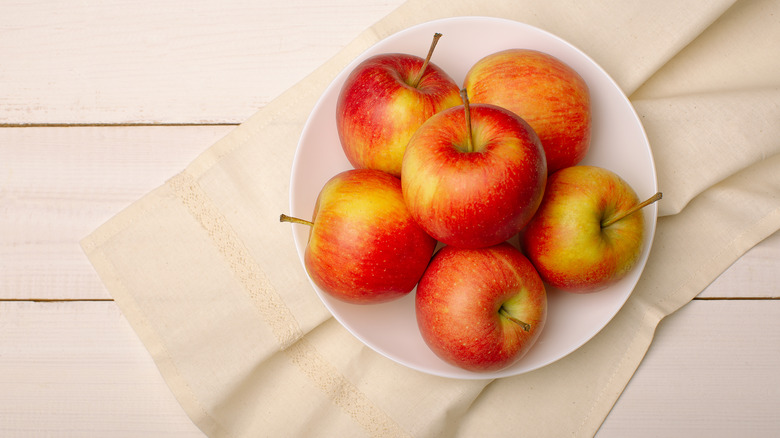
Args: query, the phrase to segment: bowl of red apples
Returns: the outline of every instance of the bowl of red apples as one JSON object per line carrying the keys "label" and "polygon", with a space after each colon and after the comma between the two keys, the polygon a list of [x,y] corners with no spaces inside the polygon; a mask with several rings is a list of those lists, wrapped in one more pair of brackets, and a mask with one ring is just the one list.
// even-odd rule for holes
{"label": "bowl of red apples", "polygon": [[280,219],[292,223],[293,241],[314,290],[335,318],[360,341],[389,359],[425,373],[459,379],[491,379],[526,373],[557,361],[584,345],[610,322],[631,295],[648,258],[656,226],[658,191],[654,162],[644,129],[628,98],[605,71],[581,50],[549,32],[515,21],[484,17],[455,17],[419,24],[382,40],[348,64],[322,94],[305,125],[295,155],[290,184],[290,211]]}

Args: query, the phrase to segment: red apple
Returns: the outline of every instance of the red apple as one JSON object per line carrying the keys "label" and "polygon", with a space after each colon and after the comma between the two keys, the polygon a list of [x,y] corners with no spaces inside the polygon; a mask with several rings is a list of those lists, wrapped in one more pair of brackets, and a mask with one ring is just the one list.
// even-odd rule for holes
{"label": "red apple", "polygon": [[305,251],[304,264],[311,279],[321,290],[343,301],[360,304],[385,302],[404,296],[414,289],[430,260],[437,242],[424,232],[413,220],[404,203],[399,179],[382,171],[367,169],[353,169],[337,174],[325,184],[318,196],[311,222],[282,215],[281,221],[305,223],[311,227],[309,238]]}
{"label": "red apple", "polygon": [[518,232],[530,219],[541,202],[547,174],[544,152],[537,136],[524,120],[507,110],[493,105],[470,105],[464,95],[465,104],[445,110],[433,116],[421,126],[410,140],[404,157],[401,180],[404,198],[413,217],[433,237],[448,245],[471,248],[491,246],[507,240]]}
{"label": "red apple", "polygon": [[467,73],[464,84],[472,103],[490,103],[509,109],[527,121],[539,136],[546,153],[548,173],[552,173],[562,168],[578,164],[585,156],[590,146],[591,130],[591,114],[589,89],[582,77],[572,68],[558,59],[546,53],[525,49],[509,49],[486,56],[475,63]]}
{"label": "red apple", "polygon": [[408,140],[422,123],[437,112],[460,104],[459,88],[455,81],[440,68],[429,61],[440,34],[436,34],[427,58],[398,53],[379,54],[367,59],[358,65],[350,74],[343,85],[337,100],[336,117],[338,135],[347,158],[354,167],[376,169],[400,176],[403,156]]}
{"label": "red apple", "polygon": [[447,362],[470,371],[494,371],[510,366],[527,353],[542,331],[547,316],[547,299],[544,284],[532,265],[520,251],[506,242],[489,248],[467,249],[446,246],[436,253],[418,286],[415,298],[416,316],[423,339],[435,354]]}
{"label": "red apple", "polygon": [[550,285],[568,291],[581,293],[598,291],[625,276],[639,259],[645,230],[641,208],[661,198],[660,192],[641,204],[631,186],[614,172],[600,167],[579,165],[560,170],[549,177],[544,199],[539,209],[522,234],[521,243],[524,251],[537,269],[544,281]]}

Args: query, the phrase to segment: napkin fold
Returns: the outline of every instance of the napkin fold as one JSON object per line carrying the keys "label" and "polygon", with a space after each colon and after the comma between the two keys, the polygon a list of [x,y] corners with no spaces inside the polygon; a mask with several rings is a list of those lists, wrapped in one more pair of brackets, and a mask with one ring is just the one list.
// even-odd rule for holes
{"label": "napkin fold", "polygon": [[[113,217],[81,242],[85,253],[155,361],[177,400],[199,428],[211,437],[312,436],[387,436],[398,437],[530,435],[537,436],[593,436],[642,360],[659,320],[686,304],[750,247],[780,228],[780,79],[776,48],[780,38],[780,5],[771,0],[693,2],[666,1],[520,1],[410,0],[357,37],[337,55],[216,143],[178,174]],[[376,42],[404,28],[433,19],[463,15],[503,17],[527,23],[559,35],[584,51],[606,69],[631,99],[648,133],[663,197],[653,249],[637,287],[621,311],[597,336],[567,357],[534,372],[497,380],[456,380],[426,375],[392,362],[362,344],[333,319],[312,290],[297,255],[289,228],[278,224],[279,213],[288,210],[289,175],[297,142],[310,110],[332,79],[355,57]]]}

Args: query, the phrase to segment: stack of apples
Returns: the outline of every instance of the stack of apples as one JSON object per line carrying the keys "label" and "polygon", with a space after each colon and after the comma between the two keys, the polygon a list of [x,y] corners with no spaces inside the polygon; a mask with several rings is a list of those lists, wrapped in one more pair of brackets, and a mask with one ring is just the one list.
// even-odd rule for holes
{"label": "stack of apples", "polygon": [[343,151],[354,168],[337,174],[324,185],[316,201],[312,221],[282,216],[281,221],[302,223],[311,227],[303,261],[309,276],[322,291],[348,303],[371,304],[397,299],[415,291],[416,319],[424,341],[439,358],[470,371],[494,371],[508,367],[525,355],[537,340],[547,320],[547,285],[574,293],[596,292],[627,274],[639,258],[644,234],[641,209],[661,195],[640,203],[632,188],[614,172],[600,167],[580,165],[590,146],[591,110],[588,85],[575,70],[550,54],[517,47],[488,55],[472,65],[461,86],[430,60],[441,34],[436,33],[426,57],[397,53],[378,54],[360,63],[347,78],[338,97],[335,121]]}

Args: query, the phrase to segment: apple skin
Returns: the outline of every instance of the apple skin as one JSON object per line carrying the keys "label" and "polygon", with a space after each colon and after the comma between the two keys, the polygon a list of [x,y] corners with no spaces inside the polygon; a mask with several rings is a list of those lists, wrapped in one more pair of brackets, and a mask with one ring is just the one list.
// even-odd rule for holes
{"label": "apple skin", "polygon": [[461,103],[460,90],[456,82],[438,66],[430,62],[417,86],[410,85],[424,64],[424,59],[409,54],[390,53],[372,56],[361,63],[350,73],[341,89],[337,100],[336,115],[336,125],[342,147],[350,163],[356,168],[378,169],[400,177],[403,155],[409,139],[420,125],[435,113]]}
{"label": "apple skin", "polygon": [[546,153],[548,172],[552,173],[562,168],[578,164],[585,156],[590,146],[591,132],[591,110],[589,89],[582,77],[569,66],[549,54],[529,49],[509,49],[488,55],[475,63],[467,73],[464,84],[472,103],[489,103],[504,107],[516,113],[530,124],[540,138]]}
{"label": "apple skin", "polygon": [[471,153],[466,148],[469,134],[467,127],[464,104],[440,112],[424,123],[410,140],[404,158],[401,178],[403,194],[412,216],[431,236],[448,245],[469,248],[487,247],[505,241],[519,232],[532,217],[542,200],[547,174],[544,152],[537,136],[527,123],[508,110],[492,105],[469,105],[474,149]]}
{"label": "apple skin", "polygon": [[521,235],[521,246],[546,283],[562,290],[578,293],[594,292],[603,289],[626,275],[639,259],[644,235],[644,224],[642,210],[637,211],[602,229],[601,223],[630,209],[639,203],[636,193],[628,183],[615,173],[602,167],[579,165],[560,170],[549,177],[544,199],[538,211]]}
{"label": "apple skin", "polygon": [[364,304],[384,302],[402,297],[413,290],[432,257],[436,242],[415,223],[407,209],[402,196],[399,178],[377,170],[365,169],[352,169],[337,174],[324,185],[316,201],[310,233],[304,256],[304,265],[313,282],[326,293],[345,302]]}
{"label": "apple skin", "polygon": [[[544,284],[529,260],[516,248],[506,242],[492,247],[476,249],[468,249],[445,246],[435,254],[420,282],[415,297],[416,317],[423,339],[435,354],[446,362],[467,370],[481,372],[499,370],[510,366],[526,354],[539,337],[547,318],[547,297]],[[509,315],[530,325],[528,332],[500,312],[502,306]]]}

